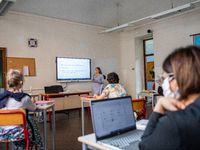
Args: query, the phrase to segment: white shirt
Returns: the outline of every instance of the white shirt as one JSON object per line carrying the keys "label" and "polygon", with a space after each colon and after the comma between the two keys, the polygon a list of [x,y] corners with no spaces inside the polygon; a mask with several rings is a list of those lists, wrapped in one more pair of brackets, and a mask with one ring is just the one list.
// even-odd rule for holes
{"label": "white shirt", "polygon": [[[30,97],[28,96],[24,96],[21,100],[20,102],[15,100],[14,98],[10,97],[7,101],[5,107],[1,109],[8,109],[12,110],[21,109],[27,109],[32,111],[36,109],[36,104],[35,104],[32,102]],[[11,129],[17,127],[15,126],[0,126],[2,128],[7,129],[5,130]]]}

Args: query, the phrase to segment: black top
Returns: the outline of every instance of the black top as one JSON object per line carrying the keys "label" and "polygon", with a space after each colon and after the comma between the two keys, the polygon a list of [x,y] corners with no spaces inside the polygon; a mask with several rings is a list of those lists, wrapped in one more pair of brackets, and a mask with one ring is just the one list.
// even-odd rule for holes
{"label": "black top", "polygon": [[142,140],[139,145],[140,149],[141,150],[200,150],[200,98],[199,96],[195,101],[195,102],[189,105],[183,110],[173,111],[169,111],[164,115],[154,112],[152,114],[143,136],[142,135]]}
{"label": "black top", "polygon": [[157,90],[160,95],[165,96],[163,94],[163,90],[161,86],[159,86]]}

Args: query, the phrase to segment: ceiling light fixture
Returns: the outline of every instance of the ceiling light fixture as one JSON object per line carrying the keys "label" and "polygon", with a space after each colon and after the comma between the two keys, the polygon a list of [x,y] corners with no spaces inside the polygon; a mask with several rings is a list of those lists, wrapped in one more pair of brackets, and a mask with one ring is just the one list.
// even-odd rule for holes
{"label": "ceiling light fixture", "polygon": [[0,0],[0,16],[4,16],[10,9],[12,6],[16,1],[17,0]]}
{"label": "ceiling light fixture", "polygon": [[129,28],[134,27],[132,26],[140,25],[142,22],[147,21],[149,22],[153,20],[154,19],[160,19],[174,15],[180,13],[191,10],[191,9],[195,9],[195,5],[193,5],[200,2],[200,0],[196,0],[198,1],[195,1],[191,3],[187,4],[174,8],[171,9],[154,15],[143,18],[127,23],[123,24],[119,26],[115,27],[99,32],[100,33],[110,33],[123,30]]}
{"label": "ceiling light fixture", "polygon": [[130,23],[125,23],[127,24],[123,24],[119,26],[108,29],[100,32],[98,33],[110,33],[122,30],[132,27],[130,25]]}
{"label": "ceiling light fixture", "polygon": [[195,5],[193,4],[187,4],[174,8],[171,9],[157,14],[151,16],[152,19],[160,19],[174,15],[180,13],[187,11],[188,11],[195,8]]}

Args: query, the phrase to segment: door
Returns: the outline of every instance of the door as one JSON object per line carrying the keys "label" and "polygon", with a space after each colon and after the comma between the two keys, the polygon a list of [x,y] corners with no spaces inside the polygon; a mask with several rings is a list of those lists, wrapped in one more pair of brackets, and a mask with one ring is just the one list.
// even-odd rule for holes
{"label": "door", "polygon": [[[6,89],[6,71],[7,73],[6,64],[6,48],[4,48],[0,47],[0,88],[2,88]],[[1,93],[1,89],[0,91]]]}

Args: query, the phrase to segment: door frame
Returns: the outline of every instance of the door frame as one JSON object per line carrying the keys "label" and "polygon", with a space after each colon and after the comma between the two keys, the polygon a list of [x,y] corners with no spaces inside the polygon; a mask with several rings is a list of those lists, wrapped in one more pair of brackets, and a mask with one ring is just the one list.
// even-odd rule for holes
{"label": "door frame", "polygon": [[144,78],[145,86],[145,90],[147,90],[147,72],[146,71],[147,69],[146,66],[147,68],[146,63],[146,57],[149,56],[154,56],[154,54],[150,54],[146,55],[146,50],[145,41],[152,40],[154,39],[152,38],[148,38],[150,39],[144,39],[143,42],[143,53],[144,67]]}
{"label": "door frame", "polygon": [[7,63],[6,52],[6,48],[2,47],[0,47],[1,52],[2,50],[2,55],[3,69],[3,89],[4,87],[6,91],[6,79],[7,67]]}

